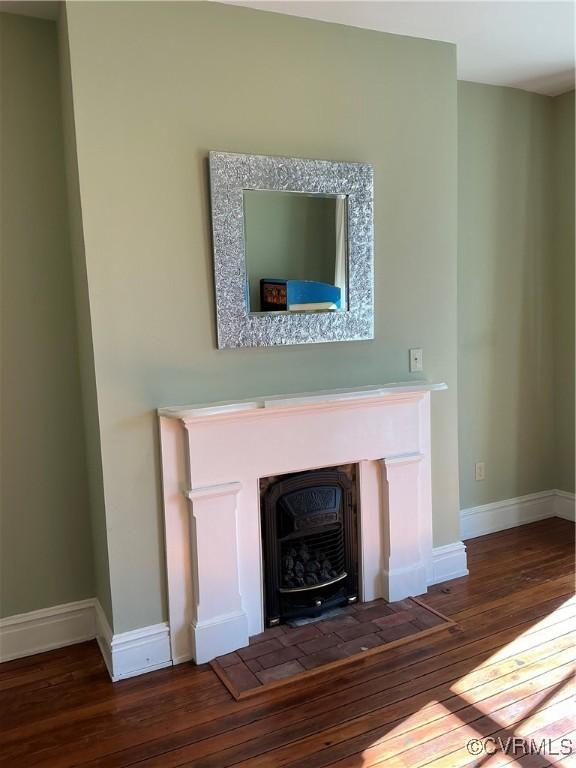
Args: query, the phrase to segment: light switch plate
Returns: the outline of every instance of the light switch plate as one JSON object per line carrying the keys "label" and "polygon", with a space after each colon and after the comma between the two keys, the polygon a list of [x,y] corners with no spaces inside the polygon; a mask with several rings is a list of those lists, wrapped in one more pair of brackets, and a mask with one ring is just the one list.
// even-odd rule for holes
{"label": "light switch plate", "polygon": [[423,350],[420,348],[409,349],[410,357],[409,368],[410,372],[419,372],[423,370]]}
{"label": "light switch plate", "polygon": [[475,480],[480,481],[485,480],[486,475],[485,474],[485,462],[477,462],[475,465]]}

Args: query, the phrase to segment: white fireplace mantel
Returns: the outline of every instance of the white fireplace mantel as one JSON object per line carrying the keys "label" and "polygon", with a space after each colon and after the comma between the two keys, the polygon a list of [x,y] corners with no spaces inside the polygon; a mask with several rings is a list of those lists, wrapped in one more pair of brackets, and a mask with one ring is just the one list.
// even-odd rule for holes
{"label": "white fireplace mantel", "polygon": [[262,397],[237,401],[224,401],[198,405],[174,407],[167,407],[158,409],[159,416],[179,419],[185,422],[194,419],[227,414],[252,412],[263,409],[267,410],[299,406],[329,404],[354,400],[358,401],[375,398],[387,397],[399,394],[406,394],[445,390],[448,386],[444,383],[431,383],[423,381],[414,381],[403,383],[392,383],[385,385],[375,385],[345,389],[324,390],[308,393]]}
{"label": "white fireplace mantel", "polygon": [[430,393],[448,387],[421,381],[191,406],[159,409],[170,631],[173,663],[193,659],[200,663],[247,645],[250,636],[263,631],[263,588],[261,546],[259,480],[263,477],[353,463],[358,464],[360,600],[371,600],[381,596],[391,601],[423,593],[431,580],[432,528],[430,464]]}

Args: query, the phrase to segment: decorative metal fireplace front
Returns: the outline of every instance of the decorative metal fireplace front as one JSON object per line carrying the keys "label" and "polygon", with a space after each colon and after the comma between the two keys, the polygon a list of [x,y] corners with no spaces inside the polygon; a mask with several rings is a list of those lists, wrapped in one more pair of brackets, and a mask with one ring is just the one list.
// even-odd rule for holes
{"label": "decorative metal fireplace front", "polygon": [[262,520],[264,557],[266,625],[271,626],[293,619],[319,616],[325,611],[356,600],[358,594],[356,526],[352,482],[345,472],[335,469],[324,469],[288,476],[271,484],[262,495]]}

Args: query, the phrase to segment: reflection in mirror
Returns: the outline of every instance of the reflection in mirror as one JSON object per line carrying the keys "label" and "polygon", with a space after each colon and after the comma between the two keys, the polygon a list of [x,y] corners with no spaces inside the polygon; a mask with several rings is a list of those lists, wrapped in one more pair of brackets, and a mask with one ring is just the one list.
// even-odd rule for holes
{"label": "reflection in mirror", "polygon": [[247,280],[246,299],[249,312],[288,311],[334,311],[347,309],[347,195],[325,195],[291,192],[244,189],[243,194],[246,270]]}

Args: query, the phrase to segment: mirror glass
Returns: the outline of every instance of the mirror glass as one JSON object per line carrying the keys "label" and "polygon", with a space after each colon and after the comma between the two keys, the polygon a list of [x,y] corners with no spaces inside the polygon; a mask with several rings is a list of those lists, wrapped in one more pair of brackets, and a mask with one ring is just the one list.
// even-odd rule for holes
{"label": "mirror glass", "polygon": [[347,196],[244,189],[243,194],[246,271],[247,276],[246,301],[249,312],[297,312],[306,311],[335,312],[347,309]]}

